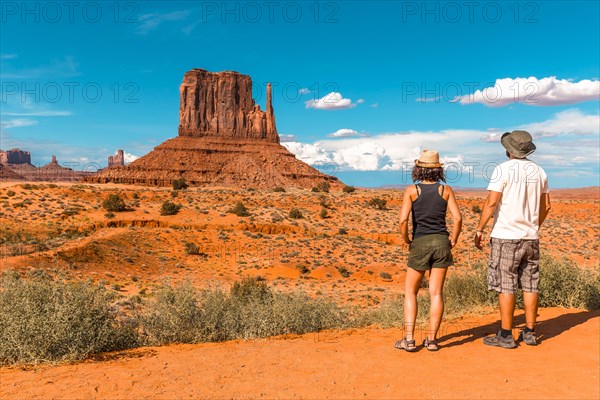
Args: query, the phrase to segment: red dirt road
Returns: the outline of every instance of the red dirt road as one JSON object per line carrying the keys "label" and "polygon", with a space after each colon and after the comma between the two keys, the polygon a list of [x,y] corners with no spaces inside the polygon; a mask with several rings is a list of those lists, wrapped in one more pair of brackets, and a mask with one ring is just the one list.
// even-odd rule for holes
{"label": "red dirt road", "polygon": [[[393,344],[402,334],[399,329],[370,328],[357,330],[331,331],[299,336],[291,335],[269,339],[147,348],[105,356],[102,360],[92,360],[72,365],[46,366],[28,370],[5,368],[0,371],[0,399],[82,399],[278,398],[337,399],[408,398],[451,398],[600,399],[600,313],[575,310],[543,309],[537,329],[543,343],[536,348],[522,344],[514,351],[484,346],[480,338],[498,328],[497,315],[466,318],[444,327],[440,352],[431,353],[423,349],[413,354],[394,349]],[[523,325],[523,317],[520,313],[515,323]]]}

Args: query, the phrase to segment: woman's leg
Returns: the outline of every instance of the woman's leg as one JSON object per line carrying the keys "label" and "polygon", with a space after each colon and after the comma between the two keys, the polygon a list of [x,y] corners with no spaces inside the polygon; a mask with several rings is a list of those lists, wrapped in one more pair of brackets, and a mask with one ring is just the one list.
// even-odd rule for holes
{"label": "woman's leg", "polygon": [[411,268],[407,268],[405,284],[404,301],[404,315],[406,334],[406,340],[413,340],[417,310],[417,294],[425,271],[418,271]]}
{"label": "woman's leg", "polygon": [[442,318],[444,310],[443,293],[443,287],[447,270],[447,268],[432,268],[430,271],[429,287],[430,301],[430,325],[428,335],[428,340],[436,340],[437,334]]}

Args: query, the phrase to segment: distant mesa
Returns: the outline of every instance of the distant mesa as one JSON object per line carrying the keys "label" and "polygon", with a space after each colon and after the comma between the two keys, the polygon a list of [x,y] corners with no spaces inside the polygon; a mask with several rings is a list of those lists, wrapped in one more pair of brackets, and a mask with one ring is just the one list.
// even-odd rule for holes
{"label": "distant mesa", "polygon": [[108,157],[108,167],[114,167],[123,166],[125,165],[124,158],[124,151],[120,149],[117,151],[116,155],[112,155]]}
{"label": "distant mesa", "polygon": [[30,152],[21,150],[17,148],[13,148],[13,149],[5,151],[0,151],[0,163],[5,164],[31,164],[31,157]]}
{"label": "distant mesa", "polygon": [[322,173],[298,159],[282,145],[276,128],[271,85],[267,85],[266,112],[252,100],[252,82],[249,76],[230,71],[214,73],[201,69],[193,69],[185,73],[180,89],[180,119],[177,136],[155,147],[153,151],[125,166],[114,165],[119,161],[119,153],[109,160],[109,167],[100,171],[95,175],[84,178],[87,182],[138,184],[145,185],[170,186],[173,180],[183,178],[190,184],[198,186],[270,187],[279,186],[311,187],[322,181],[327,181],[334,185],[342,185],[337,178]]}
{"label": "distant mesa", "polygon": [[12,149],[7,151],[0,151],[0,180],[7,181],[11,180],[28,181],[79,181],[85,176],[90,174],[89,172],[75,171],[71,168],[61,166],[58,162],[56,156],[52,154],[52,158],[50,162],[39,168],[31,164],[31,156],[30,152],[17,149]]}

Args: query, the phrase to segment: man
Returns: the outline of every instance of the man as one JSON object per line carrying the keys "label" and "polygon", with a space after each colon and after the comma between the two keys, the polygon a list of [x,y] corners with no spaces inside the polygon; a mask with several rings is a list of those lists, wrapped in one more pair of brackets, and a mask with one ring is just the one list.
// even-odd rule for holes
{"label": "man", "polygon": [[484,338],[484,344],[505,348],[513,348],[518,347],[512,335],[516,288],[522,288],[525,308],[526,326],[518,337],[528,345],[537,345],[535,331],[538,303],[539,263],[539,245],[538,230],[546,218],[550,209],[547,175],[541,167],[526,157],[537,149],[529,132],[518,130],[502,134],[501,141],[509,160],[496,167],[487,189],[488,196],[483,208],[474,241],[476,247],[482,249],[483,230],[494,213],[494,220],[490,243],[491,250],[488,271],[488,289],[498,291],[501,319],[501,330],[495,335]]}

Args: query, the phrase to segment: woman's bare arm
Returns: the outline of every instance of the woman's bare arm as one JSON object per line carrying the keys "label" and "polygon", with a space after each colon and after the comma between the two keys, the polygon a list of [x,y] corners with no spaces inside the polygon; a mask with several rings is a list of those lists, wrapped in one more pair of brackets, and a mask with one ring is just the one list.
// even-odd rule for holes
{"label": "woman's bare arm", "polygon": [[414,187],[410,186],[405,191],[403,198],[402,206],[400,214],[400,232],[403,239],[406,244],[410,244],[411,242],[408,232],[408,221],[412,207],[412,198],[411,196],[415,190]]}
{"label": "woman's bare arm", "polygon": [[462,228],[462,218],[461,213],[456,200],[454,192],[450,186],[446,186],[449,195],[448,200],[448,207],[451,213],[453,220],[453,227],[450,241],[451,243],[451,247],[454,247],[458,241]]}

